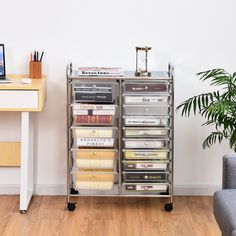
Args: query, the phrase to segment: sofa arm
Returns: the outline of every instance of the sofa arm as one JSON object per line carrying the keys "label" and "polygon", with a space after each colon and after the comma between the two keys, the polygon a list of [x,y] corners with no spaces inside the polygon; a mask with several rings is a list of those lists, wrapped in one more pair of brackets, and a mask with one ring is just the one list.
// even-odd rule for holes
{"label": "sofa arm", "polygon": [[223,175],[222,188],[225,189],[236,189],[236,155],[225,155],[223,158]]}

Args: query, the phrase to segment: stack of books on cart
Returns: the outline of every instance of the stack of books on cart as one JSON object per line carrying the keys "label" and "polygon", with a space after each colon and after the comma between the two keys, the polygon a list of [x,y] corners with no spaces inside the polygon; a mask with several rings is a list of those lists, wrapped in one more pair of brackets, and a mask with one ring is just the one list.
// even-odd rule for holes
{"label": "stack of books on cart", "polygon": [[105,77],[122,77],[124,74],[124,72],[122,68],[118,67],[78,67],[78,76],[88,76]]}

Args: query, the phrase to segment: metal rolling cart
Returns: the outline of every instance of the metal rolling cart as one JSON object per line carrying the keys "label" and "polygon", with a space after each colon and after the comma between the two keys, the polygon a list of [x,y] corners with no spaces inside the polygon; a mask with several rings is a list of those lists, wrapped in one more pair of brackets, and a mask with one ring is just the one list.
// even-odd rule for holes
{"label": "metal rolling cart", "polygon": [[174,68],[169,63],[167,71],[152,72],[150,77],[136,77],[134,72],[125,72],[123,77],[78,76],[77,70],[70,64],[67,68],[67,209],[73,211],[76,207],[76,203],[71,201],[71,197],[80,196],[101,196],[124,197],[165,197],[169,199],[163,208],[170,212],[173,208],[173,172],[174,150]]}

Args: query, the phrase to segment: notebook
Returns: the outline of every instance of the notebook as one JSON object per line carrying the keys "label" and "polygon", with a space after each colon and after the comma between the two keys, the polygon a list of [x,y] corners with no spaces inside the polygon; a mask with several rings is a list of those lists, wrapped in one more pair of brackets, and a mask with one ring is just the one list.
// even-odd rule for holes
{"label": "notebook", "polygon": [[0,44],[0,83],[9,83],[13,82],[13,81],[6,78],[6,74],[5,59],[5,55],[4,44]]}

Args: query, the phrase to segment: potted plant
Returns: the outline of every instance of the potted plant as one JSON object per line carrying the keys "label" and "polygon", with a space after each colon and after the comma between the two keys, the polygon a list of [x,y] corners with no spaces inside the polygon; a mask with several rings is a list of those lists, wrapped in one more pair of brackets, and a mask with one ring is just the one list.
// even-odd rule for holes
{"label": "potted plant", "polygon": [[229,140],[229,145],[236,153],[236,72],[232,74],[229,73],[223,69],[214,69],[212,70],[205,71],[197,74],[200,80],[204,81],[209,80],[211,86],[215,86],[219,89],[213,92],[205,93],[191,97],[178,106],[175,110],[180,110],[182,111],[181,115],[190,117],[191,111],[194,115],[199,114],[207,120],[201,125],[206,126],[214,126],[214,131],[209,134],[206,138],[203,143],[203,148],[210,147],[217,142],[221,143],[223,139]]}

